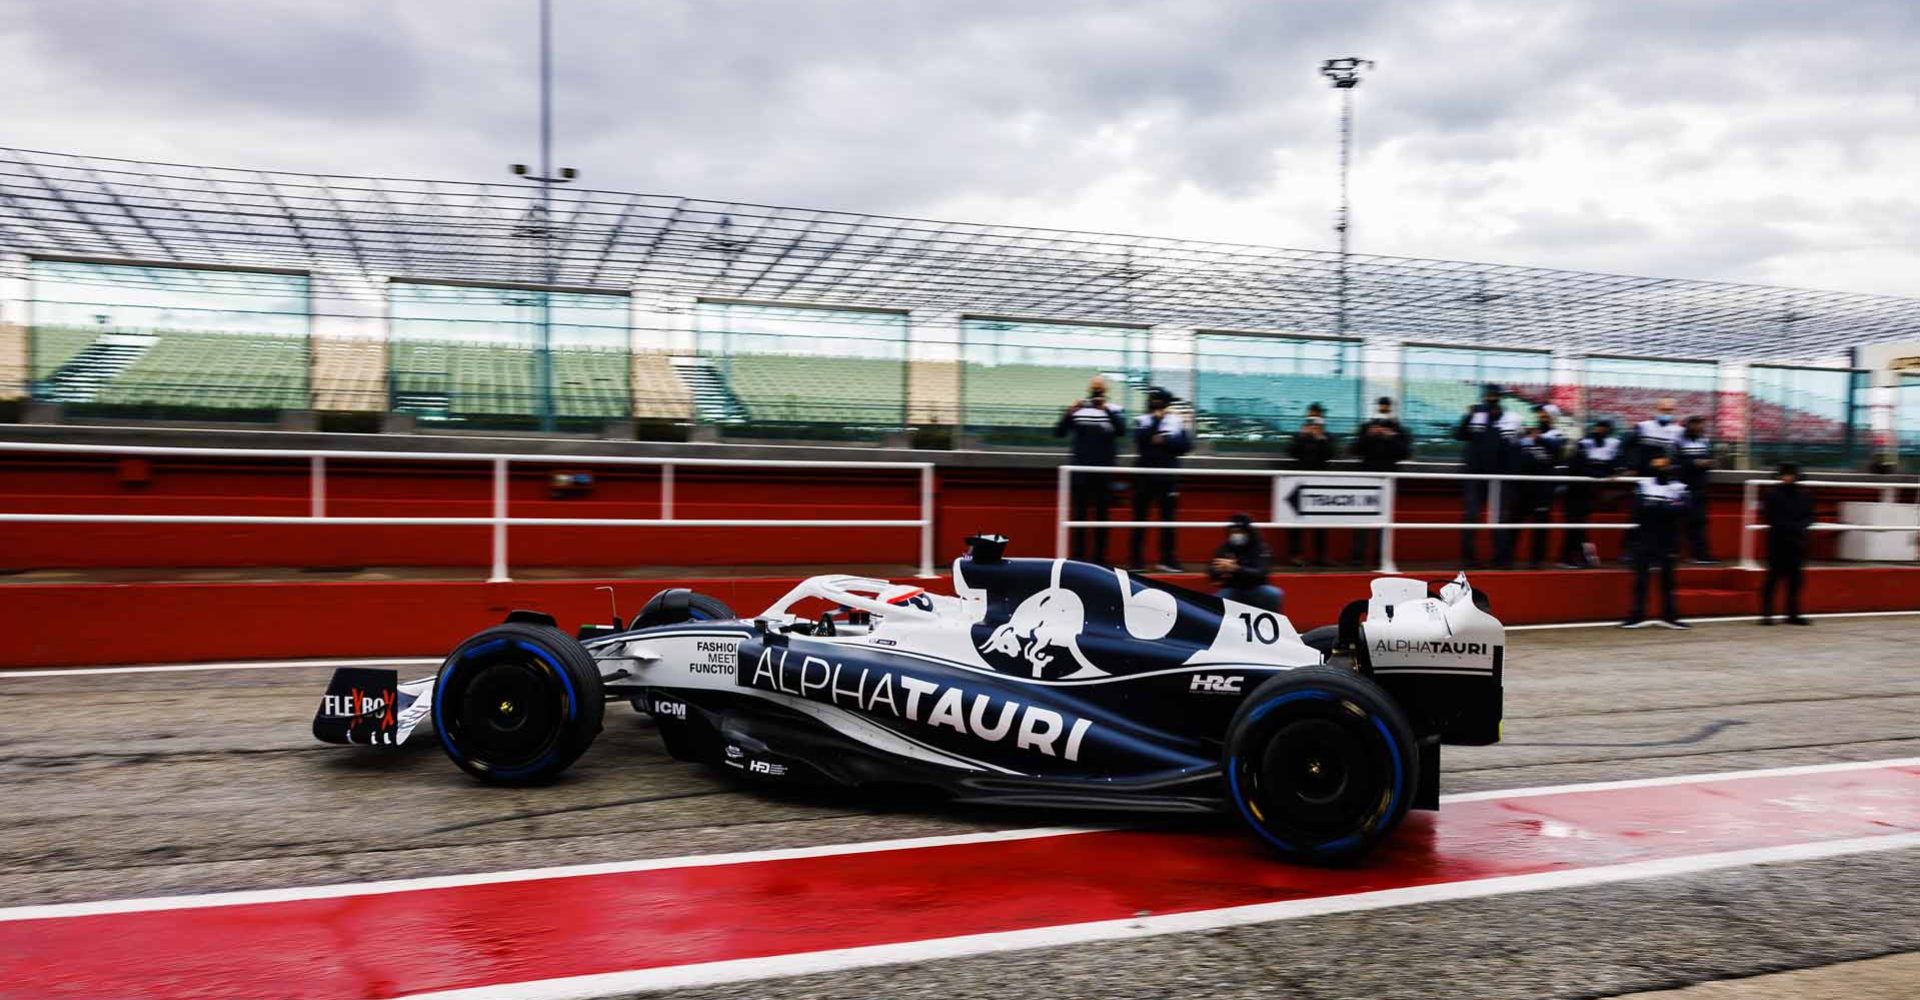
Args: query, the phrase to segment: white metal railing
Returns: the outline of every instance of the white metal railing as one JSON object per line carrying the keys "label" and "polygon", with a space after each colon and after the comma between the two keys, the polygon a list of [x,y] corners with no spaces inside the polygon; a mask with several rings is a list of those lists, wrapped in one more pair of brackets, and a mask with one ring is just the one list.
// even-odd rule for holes
{"label": "white metal railing", "polygon": [[[1625,476],[1602,478],[1564,475],[1546,476],[1504,473],[1500,474],[1310,470],[1279,468],[1238,470],[1062,465],[1058,471],[1056,505],[1056,556],[1067,557],[1071,531],[1076,528],[1155,529],[1225,528],[1229,521],[1071,520],[1070,515],[1071,476],[1078,474],[1264,478],[1271,480],[1270,520],[1252,522],[1258,528],[1315,528],[1381,532],[1379,572],[1398,573],[1394,558],[1394,533],[1400,530],[1519,530],[1549,528],[1565,530],[1627,530],[1636,527],[1631,521],[1578,523],[1500,520],[1503,483],[1516,480],[1531,483],[1633,484],[1645,477]],[[1316,519],[1283,519],[1283,480],[1296,478],[1381,480],[1382,521],[1332,524]],[[1489,483],[1485,521],[1399,521],[1394,518],[1397,482],[1405,480],[1482,481]],[[1776,481],[1750,479],[1745,482],[1742,508],[1741,567],[1753,569],[1750,546],[1753,531],[1766,531],[1766,525],[1751,524],[1752,499],[1759,487]],[[1892,503],[1899,489],[1920,489],[1920,482],[1887,482],[1803,481],[1805,486],[1879,490],[1885,501]],[[1920,531],[1920,526],[1816,524],[1815,531]]]}
{"label": "white metal railing", "polygon": [[[1760,488],[1781,485],[1779,479],[1749,479],[1742,484],[1740,550],[1740,566],[1745,569],[1760,569],[1755,557],[1755,533],[1770,531],[1770,526],[1754,520]],[[1878,490],[1882,503],[1896,503],[1899,489],[1920,487],[1917,483],[1862,483],[1841,481],[1797,480],[1798,485],[1809,487],[1828,487]],[[1809,526],[1809,530],[1823,532],[1853,531],[1868,532],[1901,531],[1920,534],[1920,525],[1857,525],[1833,522],[1817,522]],[[1920,504],[1920,495],[1916,495],[1916,504]]]}
{"label": "white metal railing", "polygon": [[[934,463],[813,460],[754,460],[575,455],[165,447],[0,442],[0,454],[82,454],[119,457],[164,456],[224,460],[239,458],[309,459],[309,514],[302,516],[165,514],[0,513],[0,522],[66,523],[453,526],[491,526],[491,582],[508,582],[508,529],[517,526],[642,527],[918,528],[920,575],[934,575]],[[919,518],[912,519],[676,518],[675,513],[674,470],[681,467],[733,468],[854,469],[919,473]],[[331,459],[365,462],[457,462],[492,466],[492,513],[487,517],[339,516],[327,514],[327,462]],[[648,466],[662,469],[658,518],[512,517],[508,489],[510,468],[514,465]]]}

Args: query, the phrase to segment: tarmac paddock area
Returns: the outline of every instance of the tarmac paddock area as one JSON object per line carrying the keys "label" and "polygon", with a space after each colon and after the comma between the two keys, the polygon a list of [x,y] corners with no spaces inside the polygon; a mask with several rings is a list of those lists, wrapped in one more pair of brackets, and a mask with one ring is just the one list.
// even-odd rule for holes
{"label": "tarmac paddock area", "polygon": [[[294,667],[0,676],[0,906],[15,907],[422,878],[735,852],[762,852],[1094,822],[1109,827],[1125,818],[897,806],[856,796],[809,796],[738,784],[706,768],[667,759],[644,716],[610,704],[606,731],[572,773],[551,788],[482,789],[453,767],[430,738],[387,752],[316,745],[307,728],[330,667]],[[1850,996],[1920,996],[1912,965],[1920,940],[1920,847],[1774,858],[1586,884],[1547,885],[1509,893],[1432,899],[1138,936],[905,959],[889,964],[675,987],[677,996],[886,997],[1012,996],[1597,997],[1709,985],[1681,995],[1706,1000],[1845,991]],[[1518,629],[1508,636],[1505,743],[1445,751],[1442,791],[1450,794],[1920,757],[1920,616],[1822,618],[1810,629],[1707,622],[1692,630]],[[1147,853],[1237,843],[1229,823],[1142,834]],[[33,921],[0,910],[0,970],[34,959]],[[1444,833],[1471,810],[1446,806],[1425,822]],[[749,901],[726,919],[751,926],[763,910]],[[301,991],[328,996],[322,976]],[[422,961],[459,963],[444,951]]]}

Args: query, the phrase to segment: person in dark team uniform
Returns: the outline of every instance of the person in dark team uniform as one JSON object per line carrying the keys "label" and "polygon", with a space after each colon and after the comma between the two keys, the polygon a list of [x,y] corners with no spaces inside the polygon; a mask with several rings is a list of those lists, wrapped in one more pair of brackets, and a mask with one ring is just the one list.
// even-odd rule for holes
{"label": "person in dark team uniform", "polygon": [[[1664,454],[1652,458],[1649,465],[1650,477],[1639,481],[1633,501],[1634,520],[1636,525],[1634,563],[1635,576],[1632,609],[1622,628],[1637,628],[1655,624],[1677,629],[1691,628],[1680,620],[1675,606],[1674,585],[1674,557],[1679,529],[1688,509],[1687,488],[1673,476],[1670,461]],[[1656,622],[1645,620],[1648,579],[1655,567],[1661,572],[1662,618]]]}
{"label": "person in dark team uniform", "polygon": [[[1316,403],[1310,405],[1305,423],[1290,443],[1288,452],[1295,469],[1310,471],[1323,470],[1329,467],[1336,452],[1336,442],[1327,432],[1324,420],[1324,410]],[[1288,530],[1288,555],[1295,565],[1305,565],[1305,540],[1310,535],[1314,551],[1313,566],[1329,566],[1327,555],[1327,528],[1299,528],[1295,527]]]}
{"label": "person in dark team uniform", "polygon": [[[1191,438],[1180,416],[1169,409],[1174,401],[1172,394],[1163,388],[1155,387],[1149,391],[1147,399],[1148,412],[1137,417],[1134,429],[1137,466],[1144,468],[1176,468],[1191,446]],[[1160,562],[1156,569],[1162,572],[1175,573],[1181,571],[1176,555],[1176,536],[1172,523],[1177,517],[1178,477],[1170,474],[1133,475],[1133,520],[1146,522],[1158,508],[1158,517],[1164,524],[1160,531]],[[1131,567],[1137,571],[1145,571],[1145,548],[1147,529],[1134,527],[1131,539]]]}
{"label": "person in dark team uniform", "polygon": [[[1511,442],[1519,435],[1521,422],[1518,415],[1506,412],[1501,403],[1503,392],[1499,385],[1489,384],[1483,387],[1482,401],[1469,408],[1455,431],[1455,438],[1463,442],[1462,471],[1473,474],[1493,474],[1510,472],[1512,468]],[[1463,523],[1479,522],[1490,497],[1492,480],[1467,480],[1464,484]],[[1495,566],[1510,565],[1513,535],[1511,529],[1496,529],[1494,533],[1493,554]],[[1480,566],[1476,550],[1476,528],[1462,530],[1462,559],[1468,569]],[[1501,507],[1511,506],[1505,498],[1511,495],[1511,483],[1503,484]],[[1506,521],[1504,511],[1496,511],[1495,520]]]}
{"label": "person in dark team uniform", "polygon": [[1710,485],[1710,470],[1714,466],[1713,443],[1706,431],[1706,418],[1696,415],[1686,419],[1682,433],[1673,441],[1675,476],[1688,487],[1690,505],[1687,513],[1684,536],[1694,563],[1704,565],[1718,564],[1710,555],[1708,536],[1708,497]]}
{"label": "person in dark team uniform", "polygon": [[1777,585],[1784,584],[1786,621],[1790,625],[1811,625],[1810,621],[1801,615],[1800,597],[1808,548],[1809,529],[1814,522],[1814,504],[1811,491],[1798,484],[1800,470],[1797,464],[1789,462],[1780,464],[1778,471],[1779,484],[1768,490],[1763,501],[1764,520],[1767,525],[1767,564],[1761,599],[1761,626],[1773,625],[1773,599]]}
{"label": "person in dark team uniform", "polygon": [[[1391,472],[1412,455],[1412,443],[1410,435],[1393,415],[1393,401],[1389,396],[1378,397],[1376,415],[1361,426],[1350,446],[1351,453],[1358,459],[1361,471]],[[1371,563],[1372,552],[1377,551],[1381,531],[1363,527],[1354,534],[1353,561],[1358,567]]]}
{"label": "person in dark team uniform", "polygon": [[[1544,477],[1562,475],[1566,444],[1564,435],[1554,429],[1552,414],[1544,409],[1537,415],[1536,423],[1517,440],[1515,449],[1516,471],[1526,475]],[[1531,568],[1538,569],[1544,565],[1549,540],[1552,502],[1559,483],[1516,481],[1511,484],[1518,491],[1520,520],[1537,525],[1532,530]]]}
{"label": "person in dark team uniform", "polygon": [[1671,398],[1662,398],[1657,402],[1655,416],[1638,422],[1635,426],[1631,444],[1632,466],[1639,475],[1649,475],[1653,458],[1657,456],[1673,457],[1674,443],[1682,432],[1682,426],[1675,421],[1676,402]]}
{"label": "person in dark team uniform", "polygon": [[[1623,456],[1621,441],[1614,433],[1611,421],[1601,420],[1594,423],[1587,435],[1577,441],[1569,456],[1569,474],[1597,480],[1611,478],[1621,470]],[[1577,528],[1564,531],[1561,565],[1568,568],[1587,568],[1598,565],[1597,554],[1590,551],[1586,530]],[[1571,524],[1587,523],[1593,514],[1595,486],[1585,483],[1569,484],[1565,502],[1565,520]]]}
{"label": "person in dark team uniform", "polygon": [[[1090,381],[1087,397],[1068,407],[1056,424],[1055,436],[1069,438],[1069,464],[1087,466],[1111,466],[1115,464],[1118,440],[1126,431],[1126,422],[1121,408],[1107,401],[1105,380],[1097,376]],[[1110,473],[1076,473],[1070,479],[1070,519],[1076,521],[1106,521],[1109,517],[1112,486]],[[1096,528],[1076,528],[1070,533],[1070,558],[1104,564],[1107,560],[1107,530],[1103,526]]]}
{"label": "person in dark team uniform", "polygon": [[1284,592],[1267,581],[1270,561],[1269,550],[1252,524],[1251,517],[1243,512],[1231,516],[1227,537],[1215,552],[1209,565],[1208,578],[1215,583],[1217,596],[1270,611],[1280,612],[1284,601]]}

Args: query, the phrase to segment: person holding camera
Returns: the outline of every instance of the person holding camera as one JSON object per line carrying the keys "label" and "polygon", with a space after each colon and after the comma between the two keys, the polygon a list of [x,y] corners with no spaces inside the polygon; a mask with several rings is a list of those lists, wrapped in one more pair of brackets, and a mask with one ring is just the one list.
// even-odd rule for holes
{"label": "person holding camera", "polygon": [[[1308,471],[1324,470],[1329,467],[1336,452],[1336,443],[1326,429],[1323,407],[1317,402],[1309,405],[1305,422],[1290,444],[1288,453],[1296,469]],[[1297,566],[1305,565],[1305,542],[1310,535],[1314,550],[1313,565],[1317,567],[1329,566],[1327,555],[1328,533],[1326,528],[1295,528],[1288,529],[1289,559]]]}
{"label": "person holding camera", "polygon": [[[1096,376],[1090,380],[1087,396],[1069,406],[1056,424],[1055,436],[1069,438],[1069,465],[1113,467],[1117,456],[1117,442],[1127,429],[1122,408],[1107,401],[1107,386],[1103,377]],[[1110,473],[1075,473],[1070,478],[1070,521],[1105,521],[1109,519],[1112,485]],[[1102,526],[1098,528],[1075,527],[1070,534],[1070,558],[1104,564],[1107,560],[1107,530]]]}
{"label": "person holding camera", "polygon": [[[1382,395],[1376,402],[1376,414],[1362,425],[1351,444],[1351,451],[1363,471],[1392,472],[1412,455],[1412,438],[1393,414],[1393,399]],[[1354,533],[1353,563],[1357,566],[1367,566],[1378,551],[1382,530],[1363,527]]]}
{"label": "person holding camera", "polygon": [[[1137,467],[1157,469],[1178,468],[1181,457],[1191,449],[1191,437],[1180,415],[1170,410],[1175,397],[1163,387],[1153,387],[1147,394],[1147,412],[1137,416],[1134,431]],[[1137,523],[1148,520],[1156,508],[1163,526],[1160,530],[1160,561],[1155,570],[1170,573],[1182,572],[1177,557],[1175,529],[1171,526],[1177,515],[1178,477],[1171,474],[1133,475],[1133,518]],[[1145,546],[1147,529],[1135,526],[1131,540],[1131,566],[1136,571],[1146,571]]]}

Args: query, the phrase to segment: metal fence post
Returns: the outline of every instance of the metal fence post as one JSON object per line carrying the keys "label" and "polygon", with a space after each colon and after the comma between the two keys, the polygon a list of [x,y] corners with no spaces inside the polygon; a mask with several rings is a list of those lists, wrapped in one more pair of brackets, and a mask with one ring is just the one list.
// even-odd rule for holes
{"label": "metal fence post", "polygon": [[674,519],[675,481],[675,466],[671,463],[662,464],[661,495],[661,520],[670,520]]}
{"label": "metal fence post", "polygon": [[1758,479],[1750,478],[1742,483],[1742,498],[1740,514],[1740,530],[1739,547],[1741,568],[1748,570],[1759,569],[1754,559],[1754,532],[1749,528],[1753,523],[1754,504],[1758,494]]}
{"label": "metal fence post", "polygon": [[1394,556],[1394,532],[1393,523],[1397,520],[1396,505],[1396,489],[1397,477],[1390,473],[1385,479],[1385,484],[1382,491],[1382,505],[1386,523],[1380,529],[1380,561],[1379,572],[1387,574],[1393,574],[1398,572]]}
{"label": "metal fence post", "polygon": [[488,582],[510,582],[507,563],[508,466],[508,459],[496,458],[493,463],[494,493],[492,533],[492,570]]}
{"label": "metal fence post", "polygon": [[1069,517],[1069,485],[1072,472],[1068,466],[1062,465],[1058,471],[1056,507],[1057,522],[1056,537],[1056,558],[1067,559],[1068,549],[1069,529],[1067,525]]}
{"label": "metal fence post", "polygon": [[920,497],[921,505],[920,571],[922,577],[934,576],[935,529],[934,524],[934,468],[930,463],[921,467]]}
{"label": "metal fence post", "polygon": [[1497,478],[1488,480],[1487,509],[1484,519],[1485,523],[1492,525],[1503,521],[1502,489],[1504,481]]}
{"label": "metal fence post", "polygon": [[326,464],[324,456],[315,455],[310,460],[310,517],[323,519],[326,515],[326,491],[325,486]]}

